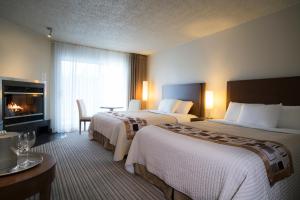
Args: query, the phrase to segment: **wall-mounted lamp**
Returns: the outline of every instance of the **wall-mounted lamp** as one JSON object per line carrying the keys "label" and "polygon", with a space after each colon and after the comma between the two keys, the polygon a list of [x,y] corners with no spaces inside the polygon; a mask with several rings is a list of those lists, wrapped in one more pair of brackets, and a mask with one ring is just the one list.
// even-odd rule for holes
{"label": "wall-mounted lamp", "polygon": [[147,101],[148,99],[148,81],[143,81],[142,94],[142,99],[143,101]]}
{"label": "wall-mounted lamp", "polygon": [[53,29],[50,27],[46,27],[48,31],[48,35],[47,36],[48,38],[52,38]]}
{"label": "wall-mounted lamp", "polygon": [[206,109],[208,112],[207,118],[211,118],[211,110],[213,109],[214,105],[214,95],[213,91],[206,91],[205,94],[205,105]]}

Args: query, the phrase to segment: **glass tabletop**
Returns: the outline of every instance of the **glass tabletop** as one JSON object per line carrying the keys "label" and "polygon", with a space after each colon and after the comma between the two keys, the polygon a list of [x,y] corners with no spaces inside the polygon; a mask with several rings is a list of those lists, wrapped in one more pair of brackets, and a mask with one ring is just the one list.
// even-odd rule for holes
{"label": "glass tabletop", "polygon": [[113,111],[115,109],[120,109],[124,107],[110,106],[102,106],[99,108],[108,109],[111,111]]}

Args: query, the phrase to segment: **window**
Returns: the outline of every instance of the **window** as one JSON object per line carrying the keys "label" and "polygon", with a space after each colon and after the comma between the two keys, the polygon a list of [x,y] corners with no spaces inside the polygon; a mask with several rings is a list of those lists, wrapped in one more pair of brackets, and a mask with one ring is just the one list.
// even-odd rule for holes
{"label": "window", "polygon": [[[83,99],[89,116],[101,111],[100,106],[119,106],[126,109],[128,101],[128,71],[129,67],[127,54],[123,53],[101,50],[58,43],[56,42],[54,52],[55,56],[54,77],[54,97],[53,99],[55,111],[52,116],[54,128],[55,131],[62,132],[66,132],[78,130],[79,121],[78,116],[78,109],[76,103],[76,99]],[[63,53],[65,51],[68,53]]]}

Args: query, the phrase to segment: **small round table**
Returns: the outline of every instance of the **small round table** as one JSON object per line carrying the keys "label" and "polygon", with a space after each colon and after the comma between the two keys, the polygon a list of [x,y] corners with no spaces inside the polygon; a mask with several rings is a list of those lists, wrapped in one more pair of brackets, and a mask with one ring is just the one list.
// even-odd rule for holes
{"label": "small round table", "polygon": [[37,193],[40,193],[40,200],[50,200],[51,188],[51,184],[55,177],[55,168],[56,162],[53,157],[47,154],[42,154],[44,160],[39,165],[32,168],[23,172],[18,173],[1,177],[0,178],[0,195],[1,199],[10,199],[19,200],[27,198]]}
{"label": "small round table", "polygon": [[124,107],[109,107],[103,106],[105,107],[99,107],[105,109],[110,109],[108,110],[112,112],[114,109],[120,109]]}

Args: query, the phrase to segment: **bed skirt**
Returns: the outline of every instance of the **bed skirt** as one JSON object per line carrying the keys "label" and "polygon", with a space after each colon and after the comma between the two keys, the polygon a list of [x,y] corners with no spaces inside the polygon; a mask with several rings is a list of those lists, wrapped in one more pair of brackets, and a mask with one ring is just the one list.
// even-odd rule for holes
{"label": "bed skirt", "polygon": [[103,145],[104,148],[110,151],[114,152],[115,148],[115,146],[111,144],[110,145],[109,139],[105,137],[105,136],[100,133],[96,131],[94,131],[93,134],[93,140],[94,140]]}
{"label": "bed skirt", "polygon": [[165,182],[155,175],[149,172],[144,165],[138,164],[134,164],[134,168],[135,174],[139,175],[140,176],[149,182],[154,185],[158,188],[163,192],[166,199],[169,200],[191,200],[191,198],[184,194],[176,190],[167,184]]}

